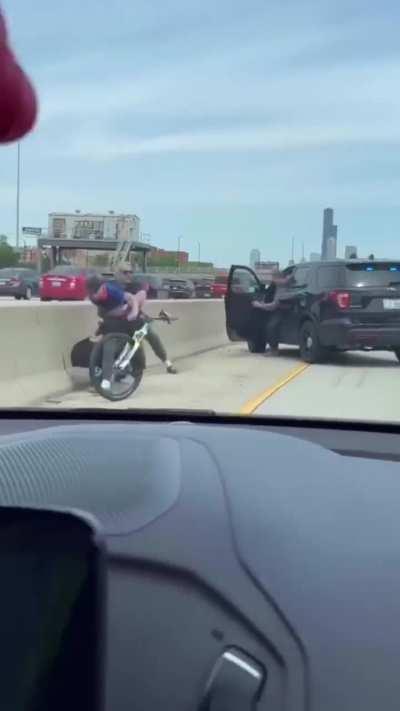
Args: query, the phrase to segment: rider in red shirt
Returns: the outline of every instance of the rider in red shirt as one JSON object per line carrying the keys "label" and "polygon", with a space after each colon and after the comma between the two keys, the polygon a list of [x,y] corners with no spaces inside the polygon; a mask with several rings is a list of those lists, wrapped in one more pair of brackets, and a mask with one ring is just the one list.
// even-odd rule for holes
{"label": "rider in red shirt", "polygon": [[37,114],[37,102],[35,92],[29,79],[22,69],[9,45],[5,21],[0,9],[0,144],[19,140],[33,128]]}

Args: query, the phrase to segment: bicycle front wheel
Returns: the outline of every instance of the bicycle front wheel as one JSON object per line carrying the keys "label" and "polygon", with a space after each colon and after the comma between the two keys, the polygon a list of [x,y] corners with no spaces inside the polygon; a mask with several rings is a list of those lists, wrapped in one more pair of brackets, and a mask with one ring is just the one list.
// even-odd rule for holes
{"label": "bicycle front wheel", "polygon": [[145,366],[144,352],[141,345],[133,357],[124,369],[119,368],[116,364],[124,349],[129,348],[131,341],[127,334],[119,333],[109,333],[94,345],[90,358],[89,369],[91,383],[97,392],[103,397],[111,401],[119,401],[127,398],[134,393],[140,384]]}

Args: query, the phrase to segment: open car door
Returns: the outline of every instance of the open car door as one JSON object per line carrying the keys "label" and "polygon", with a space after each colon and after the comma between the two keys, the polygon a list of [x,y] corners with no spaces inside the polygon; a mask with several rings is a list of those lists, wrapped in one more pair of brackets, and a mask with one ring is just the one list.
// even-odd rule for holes
{"label": "open car door", "polygon": [[245,266],[233,265],[230,270],[228,280],[227,293],[225,298],[226,324],[227,335],[231,341],[256,341],[265,318],[264,314],[252,306],[252,302],[258,298],[263,300],[265,288],[256,275],[251,269]]}

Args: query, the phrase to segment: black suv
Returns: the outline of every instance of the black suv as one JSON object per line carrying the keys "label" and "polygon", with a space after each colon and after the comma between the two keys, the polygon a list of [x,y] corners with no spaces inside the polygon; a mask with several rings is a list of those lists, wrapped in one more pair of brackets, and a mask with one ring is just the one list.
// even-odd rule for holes
{"label": "black suv", "polygon": [[[299,346],[302,359],[311,363],[321,361],[333,350],[392,350],[400,361],[400,262],[385,260],[337,260],[333,261],[304,263],[286,268],[283,273],[292,277],[288,285],[279,289],[277,296],[281,304],[280,312],[282,316],[279,326],[279,342]],[[225,299],[227,332],[231,341],[246,340],[252,352],[264,352],[267,341],[267,322],[271,315],[252,306],[253,300],[264,300],[266,287],[252,270],[244,266],[232,266],[229,274],[227,295]]]}

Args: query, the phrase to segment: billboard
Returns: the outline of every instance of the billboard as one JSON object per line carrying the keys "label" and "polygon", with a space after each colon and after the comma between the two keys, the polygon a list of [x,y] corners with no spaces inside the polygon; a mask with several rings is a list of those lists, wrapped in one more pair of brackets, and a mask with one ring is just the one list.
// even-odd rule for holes
{"label": "billboard", "polygon": [[27,226],[29,227],[22,227],[22,233],[24,234],[28,234],[37,236],[41,236],[42,232],[42,228],[36,227],[31,227]]}

